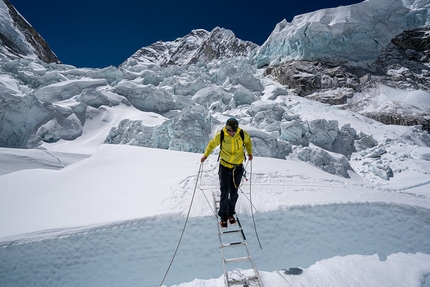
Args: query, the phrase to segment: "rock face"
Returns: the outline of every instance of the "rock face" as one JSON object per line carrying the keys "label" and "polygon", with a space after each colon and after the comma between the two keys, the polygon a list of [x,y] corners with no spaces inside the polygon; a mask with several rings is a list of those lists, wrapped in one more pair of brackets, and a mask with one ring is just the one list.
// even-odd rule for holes
{"label": "rock face", "polygon": [[282,84],[294,89],[299,96],[307,96],[318,92],[331,91],[341,88],[352,89],[352,92],[361,92],[361,86],[359,78],[367,73],[364,69],[360,69],[343,64],[327,62],[313,61],[290,61],[276,67],[267,69],[268,73],[272,75]]}
{"label": "rock face", "polygon": [[[13,5],[7,0],[0,0],[3,2],[0,9],[7,9],[11,21],[5,21],[0,27],[0,39],[2,42],[3,47],[13,54],[18,55],[30,55],[34,53],[41,61],[48,63],[60,63],[58,58],[50,48],[46,42],[28,22],[18,13]],[[13,34],[20,33],[24,36],[24,42]]]}
{"label": "rock face", "polygon": [[405,31],[392,40],[392,42],[402,53],[407,59],[427,63],[430,59],[430,33],[429,29],[422,28],[418,29]]}

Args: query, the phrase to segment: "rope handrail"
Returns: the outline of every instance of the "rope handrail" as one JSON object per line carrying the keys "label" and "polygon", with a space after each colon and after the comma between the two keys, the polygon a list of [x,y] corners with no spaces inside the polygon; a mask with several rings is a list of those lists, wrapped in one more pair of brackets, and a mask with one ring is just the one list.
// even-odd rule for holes
{"label": "rope handrail", "polygon": [[160,287],[162,286],[168,274],[178,251],[187,225],[190,214],[191,208],[193,204],[194,199],[197,187],[199,176],[201,172],[203,163],[201,163],[199,169],[197,176],[195,185],[192,197],[190,204],[185,222],[176,248],[172,258],[169,265],[161,282],[159,286]]}

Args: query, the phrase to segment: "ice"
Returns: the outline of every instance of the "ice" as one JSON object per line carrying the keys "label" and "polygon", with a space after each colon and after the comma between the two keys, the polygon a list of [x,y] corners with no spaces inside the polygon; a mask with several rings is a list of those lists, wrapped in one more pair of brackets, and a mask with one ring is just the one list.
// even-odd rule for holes
{"label": "ice", "polygon": [[74,96],[79,94],[85,89],[94,88],[106,85],[106,81],[104,79],[96,80],[91,79],[87,80],[83,79],[84,80],[75,80],[65,81],[58,83],[46,86],[39,89],[35,92],[35,96],[42,102],[52,102],[61,101],[69,99]]}
{"label": "ice", "polygon": [[[273,286],[284,285],[287,281],[294,286],[301,284],[317,284],[324,287],[347,282],[352,286],[387,286],[394,282],[399,286],[418,286],[429,269],[429,253],[430,248],[427,238],[430,231],[426,220],[430,217],[429,210],[396,205],[363,203],[359,204],[336,204],[321,206],[305,206],[255,214],[256,226],[264,253],[260,249],[256,236],[253,231],[253,219],[249,216],[240,216],[252,254],[265,284]],[[111,286],[155,286],[159,285],[176,246],[178,237],[184,224],[184,219],[168,216],[131,220],[92,228],[57,230],[41,233],[29,234],[23,239],[0,243],[0,256],[5,259],[0,264],[0,281],[5,285],[51,286],[58,284],[65,286],[98,285]],[[213,216],[191,218],[174,262],[164,283],[168,286],[223,286],[222,272],[217,235],[217,222]],[[303,270],[303,274],[286,276],[282,270],[297,266]],[[249,205],[242,194],[240,202]],[[273,267],[280,270],[280,274],[273,271]],[[271,236],[275,229],[277,236]]]}
{"label": "ice", "polygon": [[309,162],[327,172],[331,174],[340,175],[349,178],[350,176],[348,172],[353,170],[348,161],[346,157],[342,156],[335,156],[331,154],[324,150],[317,148],[306,147],[302,149],[300,147],[295,151],[297,155],[297,158],[305,162]]}
{"label": "ice", "polygon": [[[28,45],[23,34],[12,25],[12,20],[9,14],[9,9],[3,1],[0,4],[0,24],[2,32],[6,39],[13,39],[13,42],[9,43],[9,45],[14,46],[18,50],[24,55],[28,56],[30,58],[36,59],[36,56],[34,52]],[[2,48],[3,53],[3,50],[7,50]]]}
{"label": "ice", "polygon": [[284,21],[280,22],[266,41],[259,49],[254,56],[257,66],[272,65],[294,59],[321,60],[366,61],[373,61],[393,38],[406,29],[411,30],[421,27],[427,22],[427,11],[423,9],[425,2],[414,3],[416,8],[411,8],[400,0],[368,0],[357,4],[322,10],[295,16],[291,23]]}

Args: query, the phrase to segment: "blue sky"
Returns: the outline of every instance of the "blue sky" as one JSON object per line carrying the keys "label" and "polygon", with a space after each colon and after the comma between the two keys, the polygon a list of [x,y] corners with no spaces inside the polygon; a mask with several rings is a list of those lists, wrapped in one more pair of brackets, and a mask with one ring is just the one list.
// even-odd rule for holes
{"label": "blue sky", "polygon": [[217,26],[232,30],[239,39],[251,41],[260,45],[267,39],[277,23],[284,19],[291,21],[293,16],[321,9],[353,4],[363,2],[359,0],[310,0],[306,1],[270,0],[225,0],[211,1],[191,0],[187,1],[169,0],[156,1],[134,0],[123,0],[119,1],[107,0],[42,0],[38,1],[20,0],[9,0],[15,7],[46,41],[62,62],[79,67],[102,68],[112,65],[118,66],[140,48],[151,44],[159,40],[172,41],[187,34],[194,29],[205,29],[210,31]]}

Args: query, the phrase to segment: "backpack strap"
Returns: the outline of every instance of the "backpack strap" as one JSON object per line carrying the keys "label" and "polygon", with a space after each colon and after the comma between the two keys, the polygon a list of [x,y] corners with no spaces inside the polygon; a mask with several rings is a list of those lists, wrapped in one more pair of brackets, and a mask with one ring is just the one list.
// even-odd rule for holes
{"label": "backpack strap", "polygon": [[244,157],[244,161],[246,161],[245,147],[244,140],[244,133],[243,129],[241,129],[239,135],[240,133],[241,140],[242,138],[243,147]]}
{"label": "backpack strap", "polygon": [[222,129],[220,132],[220,149],[217,161],[219,161],[222,148],[222,144],[224,140],[224,132]]}

